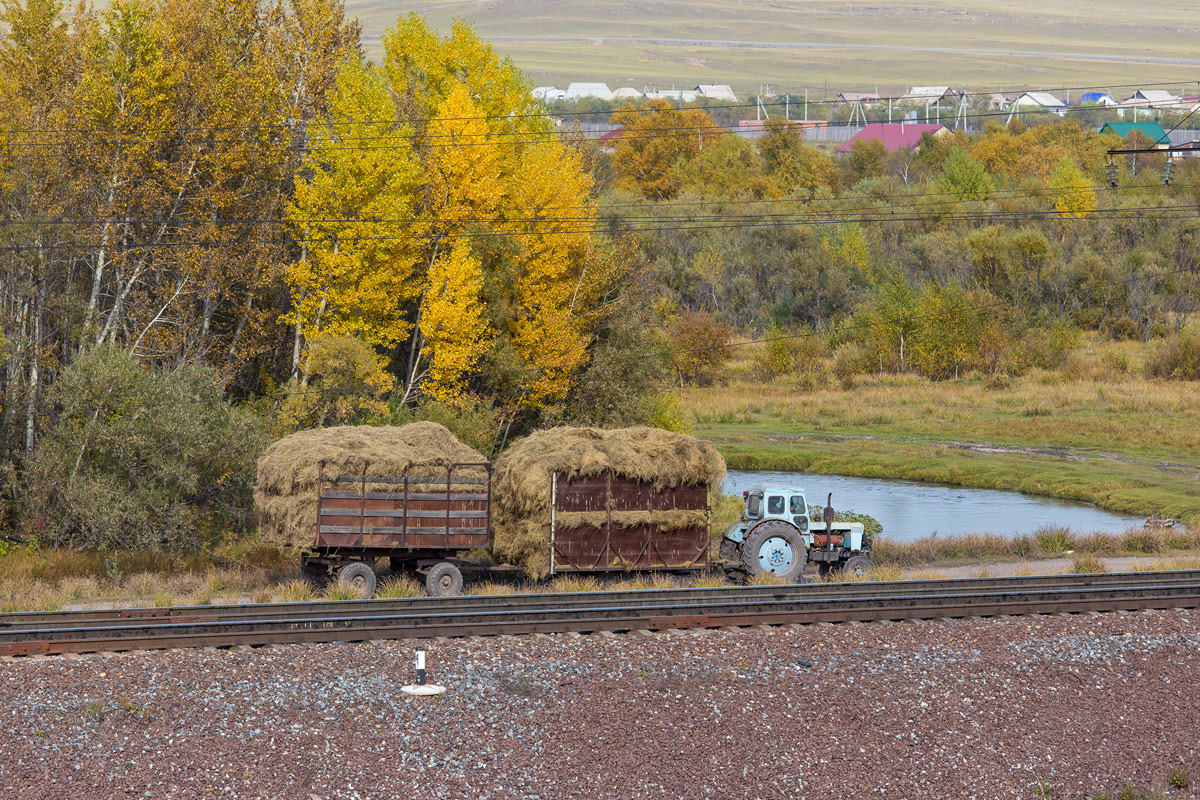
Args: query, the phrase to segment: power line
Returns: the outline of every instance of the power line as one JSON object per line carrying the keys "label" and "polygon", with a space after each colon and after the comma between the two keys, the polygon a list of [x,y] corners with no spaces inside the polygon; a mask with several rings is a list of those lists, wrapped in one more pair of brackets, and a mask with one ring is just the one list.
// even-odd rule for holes
{"label": "power line", "polygon": [[[590,227],[571,227],[555,230],[522,230],[440,233],[439,237],[449,239],[477,239],[501,236],[534,237],[569,235],[611,234],[776,227],[790,224],[810,227],[829,224],[872,223],[936,222],[945,223],[986,221],[991,222],[1019,221],[1057,216],[1063,221],[1077,222],[1104,219],[1193,219],[1198,206],[1149,206],[1145,207],[1117,207],[1091,210],[1085,217],[1064,216],[1057,210],[1042,210],[954,213],[927,215],[835,216],[823,217],[787,216],[729,222],[722,224],[670,225],[651,224],[638,226],[602,225]],[[429,237],[425,234],[391,234],[372,236],[262,238],[150,242],[135,244],[84,242],[0,246],[0,252],[10,252],[106,249],[113,252],[194,247],[199,248],[257,245],[318,244],[340,242],[423,240]]]}
{"label": "power line", "polygon": [[[860,200],[881,202],[890,201],[888,208],[929,208],[932,204],[918,201],[934,198],[957,198],[957,192],[941,191],[891,195],[859,195],[810,200],[795,198],[763,199],[738,199],[686,202],[667,201],[656,205],[647,203],[547,206],[542,210],[591,209],[596,212],[585,216],[543,216],[375,218],[369,217],[339,218],[314,217],[305,219],[257,218],[80,218],[45,219],[0,219],[0,227],[63,226],[77,225],[83,227],[137,225],[170,226],[196,225],[217,227],[227,225],[283,225],[301,227],[310,225],[395,224],[403,225],[474,224],[513,224],[527,222],[555,223],[572,222],[596,222],[597,216],[611,208],[637,208],[649,211],[688,207],[786,204],[800,203],[805,205]],[[649,214],[642,216],[622,215],[616,219],[621,223],[668,220],[794,218],[878,212],[878,209],[830,208],[799,212],[732,215],[728,214],[684,215]],[[1141,191],[1156,187],[1126,185],[1115,187],[1050,187],[1040,190],[1015,189],[993,190],[986,199],[960,202],[989,202],[994,199],[1036,199],[1078,195],[1091,191]],[[1170,189],[1200,189],[1200,184],[1171,184]],[[896,200],[910,200],[915,202],[893,202]]]}

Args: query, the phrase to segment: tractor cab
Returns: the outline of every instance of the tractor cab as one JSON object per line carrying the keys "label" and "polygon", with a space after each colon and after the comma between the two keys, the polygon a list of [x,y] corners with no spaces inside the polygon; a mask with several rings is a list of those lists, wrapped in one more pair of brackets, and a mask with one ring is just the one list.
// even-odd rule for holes
{"label": "tractor cab", "polygon": [[781,519],[791,523],[804,534],[809,533],[810,523],[807,503],[803,489],[792,487],[764,487],[744,492],[744,519],[751,522],[766,519]]}

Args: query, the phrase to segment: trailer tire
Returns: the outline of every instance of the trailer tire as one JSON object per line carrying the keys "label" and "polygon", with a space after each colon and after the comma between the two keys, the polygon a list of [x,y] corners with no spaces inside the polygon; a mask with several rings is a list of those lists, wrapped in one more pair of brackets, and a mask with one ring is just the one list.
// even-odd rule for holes
{"label": "trailer tire", "polygon": [[426,586],[430,596],[439,597],[456,596],[462,594],[463,584],[463,577],[458,567],[449,562],[439,562],[429,569],[426,575]]}
{"label": "trailer tire", "polygon": [[807,547],[803,537],[795,526],[782,520],[766,520],[749,531],[742,547],[742,566],[749,577],[770,573],[787,582],[798,582],[807,564]]}
{"label": "trailer tire", "polygon": [[874,568],[873,564],[867,556],[863,555],[854,555],[845,561],[842,566],[843,573],[851,577],[867,577]]}
{"label": "trailer tire", "polygon": [[339,582],[355,589],[365,600],[374,596],[377,586],[377,579],[371,566],[365,562],[353,561],[338,568],[337,577]]}

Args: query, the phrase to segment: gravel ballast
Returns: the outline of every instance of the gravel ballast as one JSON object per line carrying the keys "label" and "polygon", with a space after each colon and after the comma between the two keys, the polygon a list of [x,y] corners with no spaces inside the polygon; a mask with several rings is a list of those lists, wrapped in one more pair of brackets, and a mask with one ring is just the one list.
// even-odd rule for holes
{"label": "gravel ballast", "polygon": [[1119,614],[805,626],[658,634],[508,637],[427,642],[430,679],[448,687],[442,698],[409,698],[400,689],[412,680],[414,641],[131,653],[119,655],[10,660],[0,665],[0,798],[146,797],[387,798],[414,795],[441,798],[809,798],[894,797],[1014,798],[1087,797],[1133,784],[1163,789],[1167,798],[1191,796],[1191,790],[1167,787],[1168,771],[1181,763],[1200,771],[1200,614],[1188,610]]}

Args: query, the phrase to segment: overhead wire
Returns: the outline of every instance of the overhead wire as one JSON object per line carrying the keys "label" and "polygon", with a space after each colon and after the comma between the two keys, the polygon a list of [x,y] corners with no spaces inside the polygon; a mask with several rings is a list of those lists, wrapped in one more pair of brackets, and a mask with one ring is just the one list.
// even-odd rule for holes
{"label": "overhead wire", "polygon": [[[1162,205],[1153,206],[1097,208],[1080,217],[1064,215],[1056,209],[988,212],[951,212],[907,216],[894,214],[820,217],[816,216],[786,215],[737,220],[717,215],[723,221],[718,224],[660,224],[657,219],[645,224],[622,226],[615,220],[607,224],[593,224],[588,227],[565,227],[553,230],[521,230],[444,232],[436,235],[446,239],[477,239],[503,236],[532,237],[563,235],[614,234],[695,230],[737,229],[785,225],[812,226],[853,223],[867,223],[1009,221],[1054,217],[1072,223],[1103,219],[1192,219],[1200,205]],[[34,250],[105,249],[115,252],[165,248],[238,246],[276,244],[314,244],[340,242],[424,240],[430,237],[427,233],[363,236],[311,236],[245,239],[231,239],[122,243],[118,241],[98,242],[65,242],[0,246],[0,252],[21,252]],[[673,223],[679,218],[668,218],[660,222]]]}

